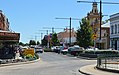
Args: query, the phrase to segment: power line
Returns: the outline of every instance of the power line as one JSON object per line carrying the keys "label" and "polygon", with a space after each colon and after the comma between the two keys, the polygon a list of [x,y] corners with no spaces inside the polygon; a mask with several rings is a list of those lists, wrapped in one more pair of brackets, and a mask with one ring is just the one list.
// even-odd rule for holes
{"label": "power line", "polygon": [[[100,3],[100,2],[92,1],[76,1],[80,3],[82,2],[83,3],[92,3],[97,2],[95,3]],[[119,3],[115,2],[101,2],[102,4],[119,4]],[[100,1],[101,1],[102,0],[100,0]]]}
{"label": "power line", "polygon": [[64,29],[66,28],[61,28],[49,27],[43,27],[43,29],[52,29],[52,35],[54,33],[54,29]]}

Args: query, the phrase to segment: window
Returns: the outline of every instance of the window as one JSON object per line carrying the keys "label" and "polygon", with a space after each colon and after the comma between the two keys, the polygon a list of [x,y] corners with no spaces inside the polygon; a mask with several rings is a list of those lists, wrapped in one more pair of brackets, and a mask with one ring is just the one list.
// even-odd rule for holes
{"label": "window", "polygon": [[113,24],[111,27],[111,34],[113,34]]}
{"label": "window", "polygon": [[119,32],[119,23],[118,25],[118,34]]}
{"label": "window", "polygon": [[117,32],[117,25],[115,23],[115,35]]}

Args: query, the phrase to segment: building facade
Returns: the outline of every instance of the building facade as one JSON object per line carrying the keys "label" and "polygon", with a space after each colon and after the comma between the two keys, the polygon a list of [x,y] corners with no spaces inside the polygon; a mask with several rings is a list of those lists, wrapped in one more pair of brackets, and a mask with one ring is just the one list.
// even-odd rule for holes
{"label": "building facade", "polygon": [[119,13],[117,13],[110,16],[110,47],[116,50],[119,50]]}
{"label": "building facade", "polygon": [[10,31],[8,18],[6,17],[2,11],[1,9],[0,12],[0,42],[1,44],[11,42],[19,42],[20,37],[20,33],[17,33]]}
{"label": "building facade", "polygon": [[[61,44],[69,44],[69,42],[70,32],[68,28],[67,28],[62,32],[58,33],[58,40],[59,40]],[[74,28],[72,28],[71,33],[71,44],[74,44],[76,41],[76,31],[75,33]]]}
{"label": "building facade", "polygon": [[[100,48],[101,45],[101,49],[106,49],[110,47],[109,43],[110,44],[111,43],[107,41],[111,40],[109,38],[109,33],[110,35],[109,31],[110,29],[109,25],[107,26],[105,26],[101,25],[101,40],[99,39],[100,37],[100,13],[98,12],[97,3],[95,2],[93,2],[92,6],[92,10],[88,13],[86,18],[88,19],[93,30],[93,35],[96,35],[96,39],[94,39],[94,41],[96,45],[95,46],[99,48]],[[107,35],[108,35],[108,36],[107,37]]]}
{"label": "building facade", "polygon": [[0,12],[0,30],[9,31],[9,25],[8,18],[6,18],[6,17],[3,13],[1,9]]}
{"label": "building facade", "polygon": [[20,37],[20,33],[17,33],[10,31],[9,25],[8,18],[6,18],[6,17],[0,9],[0,59],[12,59],[14,56],[14,47],[13,46],[19,42]]}

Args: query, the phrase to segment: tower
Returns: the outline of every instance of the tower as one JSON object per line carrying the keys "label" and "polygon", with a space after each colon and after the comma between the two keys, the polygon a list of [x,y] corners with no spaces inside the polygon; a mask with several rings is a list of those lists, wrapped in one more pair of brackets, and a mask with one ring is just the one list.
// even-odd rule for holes
{"label": "tower", "polygon": [[100,13],[98,12],[97,3],[98,2],[93,2],[92,6],[92,10],[88,13],[87,14],[87,19],[88,19],[93,30],[95,34],[100,30]]}

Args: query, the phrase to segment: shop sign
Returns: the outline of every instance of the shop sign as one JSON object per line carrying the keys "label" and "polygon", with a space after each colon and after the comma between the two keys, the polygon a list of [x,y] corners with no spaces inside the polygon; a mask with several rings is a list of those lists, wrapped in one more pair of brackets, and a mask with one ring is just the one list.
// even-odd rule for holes
{"label": "shop sign", "polygon": [[30,55],[34,56],[34,52],[35,53],[33,48],[27,48],[29,49],[25,49],[23,53],[25,55],[32,54]]}
{"label": "shop sign", "polygon": [[20,33],[14,33],[4,32],[0,32],[0,40],[19,40],[20,36]]}

